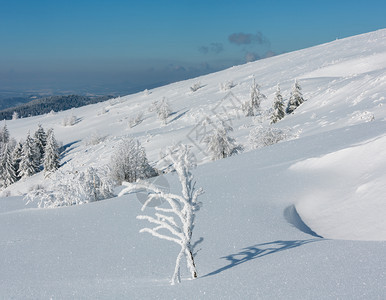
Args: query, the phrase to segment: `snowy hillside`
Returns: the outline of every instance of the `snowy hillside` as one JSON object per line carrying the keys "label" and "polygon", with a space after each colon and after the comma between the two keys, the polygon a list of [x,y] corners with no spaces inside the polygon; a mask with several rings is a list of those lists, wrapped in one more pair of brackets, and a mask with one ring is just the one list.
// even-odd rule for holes
{"label": "snowy hillside", "polygon": [[[22,195],[38,184],[44,185],[46,181],[41,173],[13,184],[2,192],[5,197],[0,198],[0,270],[0,298],[180,298],[255,298],[276,299],[321,298],[374,299],[386,297],[386,101],[386,29],[258,61],[194,79],[176,83],[149,91],[59,113],[9,121],[7,125],[12,137],[22,140],[40,124],[45,128],[53,128],[56,136],[66,147],[62,168],[84,169],[88,166],[102,166],[109,164],[111,156],[120,141],[127,137],[136,137],[141,141],[153,166],[163,171],[165,165],[158,153],[176,143],[190,144],[199,164],[194,173],[198,185],[204,187],[203,208],[198,212],[194,239],[203,239],[196,259],[199,279],[171,287],[169,283],[178,247],[138,232],[144,224],[135,218],[140,212],[141,204],[134,194],[84,205],[52,209],[36,209],[36,202],[25,206]],[[300,83],[306,101],[291,114],[272,126],[286,131],[288,138],[276,144],[255,150],[248,136],[257,128],[267,128],[277,83],[287,104],[295,78]],[[202,139],[213,124],[204,122],[207,116],[214,122],[220,119],[232,124],[234,130],[230,133],[244,148],[244,153],[213,162]],[[240,105],[250,97],[250,86],[254,77],[267,97],[261,104],[264,111],[260,117],[244,117]],[[165,126],[149,108],[163,97],[167,99],[173,111]],[[179,192],[178,180],[172,173],[163,176],[173,192]],[[133,127],[128,124],[142,112],[144,121]],[[73,126],[64,126],[62,121],[72,116],[77,120]],[[190,88],[199,82],[201,87],[193,92]]]}

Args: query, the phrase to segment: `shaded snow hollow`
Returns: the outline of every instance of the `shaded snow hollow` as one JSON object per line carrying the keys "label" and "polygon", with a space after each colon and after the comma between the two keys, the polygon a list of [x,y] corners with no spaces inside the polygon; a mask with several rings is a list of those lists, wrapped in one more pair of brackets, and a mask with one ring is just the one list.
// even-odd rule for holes
{"label": "shaded snow hollow", "polygon": [[[44,182],[40,173],[7,189],[13,197],[0,198],[0,298],[193,298],[256,298],[275,299],[321,298],[374,299],[386,297],[386,200],[386,104],[386,29],[361,35],[235,67],[216,73],[154,89],[148,94],[140,93],[68,111],[6,122],[12,137],[24,139],[28,130],[34,131],[40,122],[44,128],[53,127],[57,138],[68,146],[63,161],[79,169],[107,164],[118,142],[128,136],[138,137],[145,147],[150,161],[160,168],[159,150],[178,142],[190,143],[200,165],[194,172],[197,182],[206,192],[200,199],[204,204],[197,217],[194,239],[201,240],[196,260],[200,278],[174,287],[168,286],[179,247],[137,232],[145,224],[135,219],[140,212],[141,203],[132,195],[80,206],[57,209],[37,209],[30,205],[26,207],[20,195],[36,184]],[[197,123],[206,114],[219,117],[218,104],[229,105],[226,96],[229,91],[221,91],[218,85],[233,80],[232,96],[244,102],[248,97],[253,74],[268,98],[261,104],[266,111],[271,107],[276,84],[280,82],[283,96],[287,101],[294,79],[298,78],[307,102],[276,125],[280,128],[290,128],[298,138],[211,163],[204,146],[195,140]],[[232,116],[233,136],[249,150],[247,137],[251,129],[260,124],[259,118],[242,118],[233,107],[227,107],[227,113]],[[162,125],[153,112],[146,111],[152,102],[167,97],[174,111],[167,125]],[[144,111],[144,122],[133,128],[128,127],[129,119]],[[180,191],[176,176],[169,174],[165,178],[174,192]],[[80,121],[73,126],[63,127],[62,120],[72,114]],[[104,141],[95,145],[89,143],[91,135],[103,137]],[[203,86],[194,93],[189,88],[199,81]]]}

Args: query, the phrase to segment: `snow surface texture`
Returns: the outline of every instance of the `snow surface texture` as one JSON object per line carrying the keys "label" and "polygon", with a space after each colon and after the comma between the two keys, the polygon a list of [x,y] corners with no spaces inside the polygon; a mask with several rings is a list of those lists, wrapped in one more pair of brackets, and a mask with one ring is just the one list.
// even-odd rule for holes
{"label": "snow surface texture", "polygon": [[[225,298],[306,299],[319,298],[380,299],[386,297],[386,105],[386,29],[231,68],[227,70],[140,93],[68,111],[6,122],[11,135],[19,140],[42,124],[45,129],[54,128],[55,135],[66,147],[62,168],[84,168],[107,164],[115,148],[125,136],[137,137],[146,149],[149,159],[157,168],[164,169],[158,151],[178,142],[190,144],[200,166],[193,172],[197,182],[206,192],[200,197],[203,206],[197,219],[193,240],[201,241],[196,261],[199,279],[171,287],[168,282],[179,246],[138,233],[142,225],[136,219],[142,205],[135,195],[59,209],[37,209],[31,204],[25,206],[21,195],[37,184],[45,184],[41,173],[8,187],[2,194],[11,193],[12,197],[0,198],[0,298],[167,298]],[[247,101],[253,76],[267,98],[260,105],[265,112],[272,107],[276,84],[280,83],[282,95],[287,102],[293,83],[297,77],[307,101],[274,126],[286,130],[290,128],[297,138],[213,162],[200,141],[198,124],[209,124],[203,118],[231,118],[234,138],[248,149],[248,134],[256,127],[269,122],[269,117],[244,117],[234,104]],[[173,112],[164,125],[154,112],[148,112],[152,102],[160,101],[165,96]],[[179,193],[177,176],[171,174],[164,176],[172,192]],[[63,126],[63,120],[75,115],[77,122],[71,126]],[[134,126],[130,121],[141,113],[143,120]],[[228,91],[218,87],[227,82],[234,82]],[[200,88],[193,92],[190,87],[200,81]]]}

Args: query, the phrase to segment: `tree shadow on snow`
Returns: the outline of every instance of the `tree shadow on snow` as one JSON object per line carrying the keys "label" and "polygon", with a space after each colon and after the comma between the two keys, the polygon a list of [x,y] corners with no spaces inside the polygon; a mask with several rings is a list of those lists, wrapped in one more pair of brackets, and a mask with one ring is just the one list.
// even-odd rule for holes
{"label": "tree shadow on snow", "polygon": [[184,110],[181,114],[180,111],[171,113],[170,116],[176,116],[173,119],[168,122],[169,123],[173,122],[179,119],[186,114],[189,110],[189,109],[185,111]]}
{"label": "tree shadow on snow", "polygon": [[288,250],[310,243],[323,240],[316,238],[315,239],[301,240],[293,240],[287,241],[279,240],[271,242],[263,243],[248,247],[243,249],[238,253],[229,255],[224,257],[229,263],[225,266],[210,273],[203,276],[202,278],[215,275],[241,264],[264,256],[277,253],[283,251]]}

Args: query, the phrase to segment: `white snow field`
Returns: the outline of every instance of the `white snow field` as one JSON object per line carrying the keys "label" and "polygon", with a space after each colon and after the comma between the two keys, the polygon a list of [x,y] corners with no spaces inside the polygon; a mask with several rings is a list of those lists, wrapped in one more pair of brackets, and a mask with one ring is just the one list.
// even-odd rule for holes
{"label": "white snow field", "polygon": [[[146,149],[150,162],[159,169],[165,167],[159,157],[159,151],[179,142],[191,145],[199,165],[193,172],[198,185],[206,192],[199,199],[204,203],[197,216],[193,240],[200,241],[196,258],[198,278],[190,281],[187,270],[182,270],[183,283],[171,286],[170,280],[179,246],[139,232],[147,223],[136,219],[142,205],[134,194],[76,206],[51,209],[38,209],[36,203],[25,204],[22,196],[37,184],[44,185],[46,181],[41,173],[14,184],[3,191],[0,201],[0,299],[231,299],[386,299],[386,29],[377,31],[250,63],[191,80],[176,83],[149,91],[59,113],[8,121],[7,125],[11,135],[18,140],[35,131],[39,122],[46,129],[52,127],[58,140],[67,145],[62,161],[64,169],[72,167],[81,170],[89,166],[101,166],[108,164],[115,147],[124,137],[137,137]],[[268,111],[272,105],[276,84],[280,83],[283,96],[287,102],[295,78],[300,82],[306,102],[273,126],[291,131],[292,138],[267,147],[252,149],[248,142],[249,132],[260,125],[268,126]],[[200,141],[204,128],[197,125],[207,115],[214,120],[229,118],[235,130],[230,134],[246,148],[242,154],[213,162]],[[248,99],[253,75],[267,99],[262,101],[263,117],[244,117],[239,109],[240,103]],[[149,109],[152,102],[166,97],[174,113],[164,126]],[[164,176],[172,192],[181,193],[177,176],[172,173]],[[145,113],[143,122],[130,129],[128,120],[141,112]],[[72,115],[79,121],[73,126],[62,126],[62,120]],[[225,92],[218,86],[232,80],[235,87]],[[189,88],[198,82],[203,86],[193,93]],[[103,140],[96,144],[96,136]]]}

